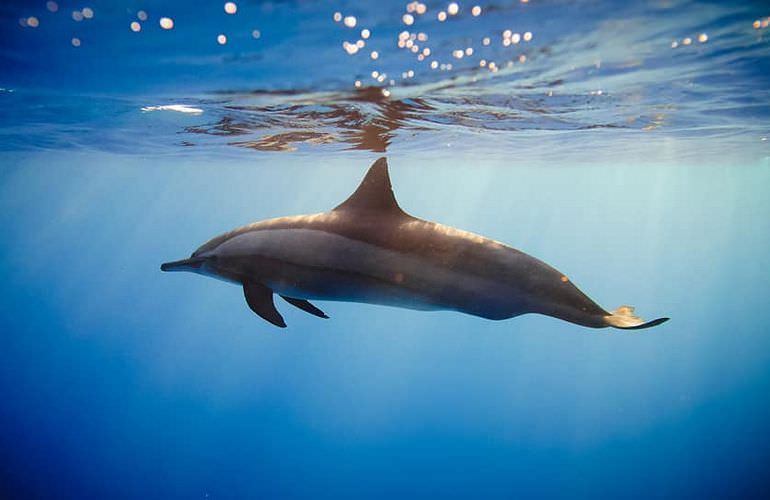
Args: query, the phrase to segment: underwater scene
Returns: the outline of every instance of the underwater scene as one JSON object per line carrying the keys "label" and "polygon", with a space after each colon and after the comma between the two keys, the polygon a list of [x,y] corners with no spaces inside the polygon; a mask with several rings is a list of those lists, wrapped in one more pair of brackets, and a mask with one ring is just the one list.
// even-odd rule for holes
{"label": "underwater scene", "polygon": [[426,1],[4,0],[0,6],[0,491],[2,499],[529,498],[769,498],[770,485],[770,7],[766,2],[559,0]]}

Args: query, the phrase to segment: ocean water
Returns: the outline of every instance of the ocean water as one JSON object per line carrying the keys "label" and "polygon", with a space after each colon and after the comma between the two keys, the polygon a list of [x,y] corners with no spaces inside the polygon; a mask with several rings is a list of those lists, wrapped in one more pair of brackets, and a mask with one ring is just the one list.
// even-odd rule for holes
{"label": "ocean water", "polygon": [[[651,1],[515,1],[459,5],[459,12],[439,21],[449,2],[425,2],[426,14],[409,13],[407,2],[237,2],[237,13],[226,14],[223,1],[118,1],[5,2],[0,7],[0,331],[0,498],[767,498],[770,494],[770,310],[768,306],[770,271],[770,9],[765,2]],[[161,274],[159,263],[185,257],[210,237],[255,220],[328,210],[353,192],[370,163],[386,155],[397,199],[410,214],[495,238],[556,266],[606,309],[632,303],[643,317],[671,316],[669,323],[644,331],[594,330],[535,314],[497,322],[451,312],[424,312],[361,304],[319,302],[329,321],[278,303],[289,327],[278,330],[249,311],[239,287],[188,273]],[[356,19],[354,29],[333,18],[336,12]],[[173,30],[160,28],[161,17],[173,19]]]}

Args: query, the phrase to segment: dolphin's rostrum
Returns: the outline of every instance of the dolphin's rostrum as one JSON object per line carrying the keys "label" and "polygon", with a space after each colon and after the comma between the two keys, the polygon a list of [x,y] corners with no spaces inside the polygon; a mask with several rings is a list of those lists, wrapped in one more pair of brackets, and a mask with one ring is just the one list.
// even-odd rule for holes
{"label": "dolphin's rostrum", "polygon": [[285,327],[286,323],[274,305],[273,296],[276,292],[289,303],[311,314],[324,318],[329,316],[308,301],[319,300],[362,302],[425,310],[453,310],[498,321],[528,313],[539,313],[588,327],[638,329],[659,325],[669,318],[661,318],[647,322],[634,315],[632,306],[621,306],[610,314],[575,287],[565,275],[541,261],[513,248],[481,236],[410,216],[399,207],[393,194],[386,159],[381,157],[371,167],[356,191],[346,200],[331,211],[317,214],[283,217],[253,223],[216,237],[203,245],[187,259],[162,264],[162,271],[189,271],[222,279],[242,285],[247,304],[255,313],[276,326]]}

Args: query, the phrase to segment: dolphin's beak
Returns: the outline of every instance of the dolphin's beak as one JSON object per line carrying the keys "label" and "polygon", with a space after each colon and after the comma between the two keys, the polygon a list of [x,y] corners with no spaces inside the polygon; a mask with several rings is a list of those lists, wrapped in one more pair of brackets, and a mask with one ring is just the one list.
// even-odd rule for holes
{"label": "dolphin's beak", "polygon": [[161,266],[161,270],[166,272],[177,271],[193,271],[201,267],[205,260],[205,259],[198,257],[191,257],[193,258],[184,259],[176,261],[164,263]]}

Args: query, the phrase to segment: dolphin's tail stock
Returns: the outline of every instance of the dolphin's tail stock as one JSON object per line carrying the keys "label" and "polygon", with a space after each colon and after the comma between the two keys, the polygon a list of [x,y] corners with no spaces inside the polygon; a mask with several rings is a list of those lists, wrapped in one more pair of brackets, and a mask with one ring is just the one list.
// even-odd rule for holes
{"label": "dolphin's tail stock", "polygon": [[641,317],[634,315],[634,307],[626,305],[623,305],[614,310],[610,315],[604,317],[607,324],[615,328],[624,329],[643,329],[653,327],[662,324],[670,319],[666,317],[660,318],[646,322]]}

